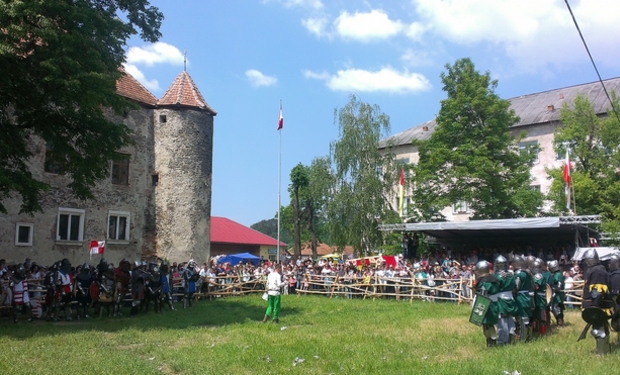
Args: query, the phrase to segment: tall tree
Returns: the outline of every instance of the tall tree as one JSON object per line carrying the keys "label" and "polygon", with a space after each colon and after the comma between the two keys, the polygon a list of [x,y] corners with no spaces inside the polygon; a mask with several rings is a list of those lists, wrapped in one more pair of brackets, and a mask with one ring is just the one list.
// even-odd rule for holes
{"label": "tall tree", "polygon": [[[620,233],[620,125],[616,116],[610,108],[606,117],[598,117],[593,106],[586,97],[578,96],[571,105],[565,103],[560,112],[560,119],[563,125],[556,130],[554,138],[554,146],[558,154],[564,155],[567,147],[569,148],[571,163],[571,181],[574,193],[573,197],[577,214],[584,215],[601,214],[603,219],[603,230],[617,234]],[[565,184],[562,164],[557,168],[547,170],[553,181],[547,198],[553,202],[552,212],[558,214],[567,211],[566,207]],[[612,92],[612,99],[616,108],[620,108],[620,100],[616,94]],[[573,205],[571,200],[571,210]]]}
{"label": "tall tree", "polygon": [[293,216],[294,258],[296,259],[301,257],[301,235],[302,211],[303,207],[302,206],[304,198],[299,196],[303,194],[309,183],[308,172],[308,168],[299,162],[291,171],[290,176],[291,182],[289,186],[289,191],[291,195],[291,205]]}
{"label": "tall tree", "polygon": [[396,180],[396,173],[389,168],[384,168],[385,165],[392,165],[393,156],[389,153],[382,155],[378,149],[380,139],[387,136],[390,128],[388,116],[382,112],[378,106],[361,102],[357,96],[352,95],[348,104],[335,112],[339,127],[339,139],[330,144],[330,158],[334,167],[334,184],[332,190],[332,196],[328,205],[328,222],[331,242],[341,248],[351,244],[357,253],[368,253],[382,243],[382,235],[377,227],[390,210],[387,197],[393,194],[392,190]]}
{"label": "tall tree", "polygon": [[15,1],[1,0],[0,5],[0,67],[3,77],[0,83],[0,211],[7,212],[1,201],[16,194],[22,197],[21,212],[40,211],[39,193],[49,186],[32,175],[29,169],[29,162],[37,150],[32,147],[34,139],[43,139],[47,146],[48,154],[61,171],[70,175],[72,179],[70,187],[79,199],[92,198],[91,186],[98,180],[107,176],[115,151],[131,142],[131,134],[124,125],[112,122],[105,117],[104,108],[109,108],[120,114],[132,107],[130,103],[116,94],[116,82],[122,74],[119,70],[125,59],[124,47],[128,38],[138,33],[144,41],[155,42],[160,36],[159,27],[164,16],[146,0],[84,0],[78,1],[48,0]]}
{"label": "tall tree", "polygon": [[500,99],[495,92],[497,81],[490,78],[489,72],[482,74],[475,70],[474,63],[469,59],[465,58],[456,61],[453,65],[446,64],[446,72],[441,74],[443,89],[448,95],[441,103],[441,108],[436,119],[437,127],[429,140],[414,142],[419,151],[419,163],[413,167],[413,190],[414,204],[421,218],[429,220],[445,207],[465,201],[474,212],[473,217],[479,219],[495,219],[534,216],[542,205],[542,194],[530,187],[530,169],[536,157],[537,145],[520,152],[518,145],[524,134],[512,138],[510,128],[520,120],[509,107],[509,101]]}
{"label": "tall tree", "polygon": [[322,231],[325,221],[325,210],[327,202],[334,180],[330,165],[329,159],[325,157],[315,158],[308,169],[309,181],[304,193],[305,202],[304,207],[304,216],[308,232],[310,236],[310,242],[313,258],[317,258],[317,247],[322,235]]}

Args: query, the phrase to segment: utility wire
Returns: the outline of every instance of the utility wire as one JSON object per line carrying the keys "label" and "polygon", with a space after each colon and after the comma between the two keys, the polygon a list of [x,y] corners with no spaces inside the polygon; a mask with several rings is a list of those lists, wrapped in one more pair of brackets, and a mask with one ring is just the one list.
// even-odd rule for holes
{"label": "utility wire", "polygon": [[595,62],[591,54],[587,44],[580,29],[576,19],[568,2],[568,0],[565,0],[565,2],[573,20],[576,28],[590,59],[605,93],[610,103],[616,118],[620,123],[620,118],[613,102],[608,92],[599,72]]}

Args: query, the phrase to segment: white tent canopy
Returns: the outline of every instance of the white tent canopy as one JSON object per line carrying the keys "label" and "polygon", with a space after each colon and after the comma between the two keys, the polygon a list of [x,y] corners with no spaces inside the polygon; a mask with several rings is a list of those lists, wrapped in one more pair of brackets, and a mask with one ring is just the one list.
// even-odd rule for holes
{"label": "white tent canopy", "polygon": [[620,250],[616,247],[580,247],[576,249],[576,250],[572,258],[573,261],[579,261],[582,259],[583,255],[587,250],[594,249],[597,251],[600,260],[603,261],[608,260],[612,253],[619,253],[620,255]]}

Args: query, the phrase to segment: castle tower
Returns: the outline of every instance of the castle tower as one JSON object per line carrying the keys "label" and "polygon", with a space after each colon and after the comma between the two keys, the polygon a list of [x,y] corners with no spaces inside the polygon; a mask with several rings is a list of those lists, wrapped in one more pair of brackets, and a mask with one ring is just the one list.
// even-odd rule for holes
{"label": "castle tower", "polygon": [[217,113],[207,104],[187,72],[183,71],[179,74],[160,100],[156,111],[154,137],[155,169],[151,177],[155,190],[155,217],[157,237],[156,251],[158,256],[181,262],[189,260],[191,256],[198,262],[206,261],[210,255],[210,227],[211,205],[213,131],[214,117]]}

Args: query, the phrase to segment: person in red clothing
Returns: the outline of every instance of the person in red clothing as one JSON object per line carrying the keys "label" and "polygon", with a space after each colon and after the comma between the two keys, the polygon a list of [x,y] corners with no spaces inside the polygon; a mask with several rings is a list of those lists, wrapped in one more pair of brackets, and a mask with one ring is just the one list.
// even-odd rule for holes
{"label": "person in red clothing", "polygon": [[131,281],[130,266],[130,262],[125,258],[123,258],[120,263],[118,267],[114,271],[115,282],[114,293],[114,302],[115,304],[113,316],[122,315],[122,311],[121,313],[124,298],[129,289],[129,286]]}
{"label": "person in red clothing", "polygon": [[10,284],[12,288],[13,296],[13,315],[14,323],[18,323],[17,317],[19,312],[25,313],[29,322],[32,321],[31,312],[30,300],[29,296],[28,283],[26,279],[26,269],[23,264],[19,263],[16,268],[15,273],[12,278]]}
{"label": "person in red clothing", "polygon": [[56,276],[56,301],[58,301],[54,315],[56,321],[59,319],[58,310],[62,305],[67,322],[72,320],[71,313],[71,302],[73,293],[73,285],[74,281],[71,272],[71,264],[69,260],[65,258],[60,263]]}

